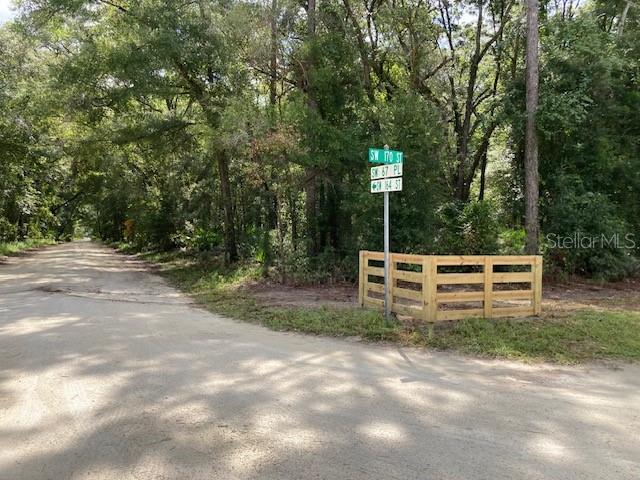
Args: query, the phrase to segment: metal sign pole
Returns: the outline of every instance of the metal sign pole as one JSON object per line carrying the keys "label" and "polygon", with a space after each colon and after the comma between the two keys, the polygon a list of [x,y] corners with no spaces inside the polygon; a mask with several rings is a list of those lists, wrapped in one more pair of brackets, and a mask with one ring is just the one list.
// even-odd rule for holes
{"label": "metal sign pole", "polygon": [[[390,290],[391,286],[389,281],[390,277],[389,240],[389,192],[385,190],[384,195],[384,300],[385,318],[390,320],[391,311]],[[389,151],[389,145],[384,146],[385,151]]]}
{"label": "metal sign pole", "polygon": [[390,201],[389,192],[402,191],[403,157],[403,151],[390,150],[388,145],[384,145],[384,149],[370,147],[368,152],[369,162],[382,165],[372,167],[370,171],[370,192],[374,194],[377,193],[384,193],[384,266],[383,270],[384,278],[384,311],[386,319],[392,320],[393,285],[391,275],[393,268],[390,251],[390,214],[389,209]]}
{"label": "metal sign pole", "polygon": [[384,301],[385,317],[389,320],[391,313],[390,288],[391,288],[389,280],[390,276],[389,242],[389,192],[385,190],[384,195]]}

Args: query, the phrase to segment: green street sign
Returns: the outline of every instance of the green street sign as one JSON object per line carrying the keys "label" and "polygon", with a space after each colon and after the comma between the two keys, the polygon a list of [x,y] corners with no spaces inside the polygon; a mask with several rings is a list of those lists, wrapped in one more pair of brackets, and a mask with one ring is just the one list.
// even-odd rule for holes
{"label": "green street sign", "polygon": [[399,151],[382,149],[374,148],[369,148],[369,163],[381,163],[386,164],[403,163],[403,152]]}

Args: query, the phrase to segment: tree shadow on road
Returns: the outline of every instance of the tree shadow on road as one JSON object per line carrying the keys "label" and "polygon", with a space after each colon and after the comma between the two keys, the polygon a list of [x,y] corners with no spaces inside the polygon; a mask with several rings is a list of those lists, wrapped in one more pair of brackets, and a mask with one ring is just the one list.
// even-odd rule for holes
{"label": "tree shadow on road", "polygon": [[[553,369],[421,353],[269,331],[258,326],[236,323],[183,304],[150,306],[77,298],[51,293],[40,300],[33,291],[25,300],[31,307],[20,308],[13,293],[3,303],[11,306],[0,318],[0,477],[14,480],[95,478],[124,479],[271,479],[294,478],[361,479],[548,478],[621,478],[638,467],[640,448],[636,439],[640,380],[626,386],[613,370],[607,382],[585,370]],[[128,275],[125,270],[101,273],[110,276]]]}

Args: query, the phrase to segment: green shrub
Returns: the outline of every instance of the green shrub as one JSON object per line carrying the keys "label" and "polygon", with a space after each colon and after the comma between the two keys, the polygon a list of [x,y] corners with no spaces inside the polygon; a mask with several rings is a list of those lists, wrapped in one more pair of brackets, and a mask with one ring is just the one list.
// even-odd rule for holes
{"label": "green shrub", "polygon": [[188,247],[193,250],[200,252],[211,251],[222,245],[222,236],[220,232],[216,230],[201,227],[197,227],[194,232],[188,243]]}
{"label": "green shrub", "polygon": [[499,235],[499,241],[498,239],[500,253],[508,255],[520,255],[524,253],[524,250],[526,238],[526,233],[524,228],[515,228],[513,229],[504,229]]}
{"label": "green shrub", "polygon": [[548,207],[544,225],[545,236],[544,251],[553,268],[569,274],[575,274],[607,280],[616,280],[634,273],[638,267],[638,245],[639,239],[635,237],[628,224],[617,214],[615,206],[606,195],[592,192],[576,192],[576,189],[567,189],[553,202]]}
{"label": "green shrub", "polygon": [[11,242],[16,241],[18,236],[18,230],[16,226],[4,218],[0,216],[0,243]]}
{"label": "green shrub", "polygon": [[494,206],[487,200],[467,203],[455,202],[444,203],[437,211],[440,227],[437,239],[437,247],[439,254],[490,254],[498,252],[499,224],[496,217]]}

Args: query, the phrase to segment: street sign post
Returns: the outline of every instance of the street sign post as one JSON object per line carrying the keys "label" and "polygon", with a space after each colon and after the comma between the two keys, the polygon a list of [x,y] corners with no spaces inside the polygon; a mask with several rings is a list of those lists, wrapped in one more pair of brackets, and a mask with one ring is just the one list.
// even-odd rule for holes
{"label": "street sign post", "polygon": [[369,163],[379,163],[384,165],[372,167],[370,174],[371,181],[370,188],[371,193],[384,193],[384,304],[385,316],[388,320],[391,315],[391,286],[389,281],[390,275],[390,271],[389,252],[390,248],[389,229],[389,192],[402,191],[403,157],[403,152],[391,150],[386,144],[384,149],[369,148]]}

